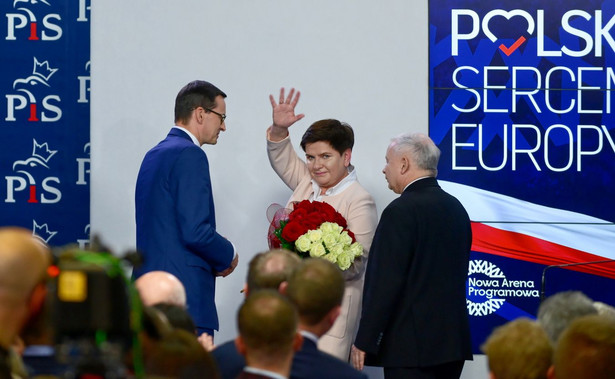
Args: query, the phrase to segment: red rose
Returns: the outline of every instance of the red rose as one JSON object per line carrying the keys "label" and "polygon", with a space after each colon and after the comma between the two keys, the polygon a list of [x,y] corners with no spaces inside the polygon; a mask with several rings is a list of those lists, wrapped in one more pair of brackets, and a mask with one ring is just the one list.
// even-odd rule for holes
{"label": "red rose", "polygon": [[294,208],[295,210],[299,209],[303,209],[307,212],[310,212],[313,207],[312,208],[312,203],[308,200],[304,200],[298,203],[295,203]]}
{"label": "red rose", "polygon": [[294,221],[289,221],[284,227],[282,231],[282,238],[289,242],[293,242],[297,240],[301,235],[305,234],[309,230],[305,226],[298,222]]}
{"label": "red rose", "polygon": [[304,218],[308,213],[307,212],[304,208],[298,208],[300,209],[295,209],[294,211],[290,213],[289,218],[290,221],[296,220],[300,220]]}
{"label": "red rose", "polygon": [[326,203],[322,203],[322,205],[319,209],[319,212],[324,215],[324,217],[328,220],[332,220],[335,214],[337,213],[335,209],[330,205]]}
{"label": "red rose", "polygon": [[314,230],[319,228],[320,226],[324,221],[322,215],[318,213],[310,213],[302,220],[302,224],[309,230]]}
{"label": "red rose", "polygon": [[336,213],[336,214],[333,218],[334,221],[331,221],[336,223],[339,225],[343,228],[347,228],[347,223],[345,219],[342,215],[337,212]]}
{"label": "red rose", "polygon": [[354,233],[347,229],[344,229],[348,234],[351,238],[353,243],[357,241],[356,240]]}

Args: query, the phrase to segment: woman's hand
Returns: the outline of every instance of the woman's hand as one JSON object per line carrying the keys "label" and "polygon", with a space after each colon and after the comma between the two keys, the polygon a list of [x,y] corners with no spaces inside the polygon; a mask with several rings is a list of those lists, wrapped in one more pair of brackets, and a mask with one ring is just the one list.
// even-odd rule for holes
{"label": "woman's hand", "polygon": [[272,141],[280,141],[288,136],[288,128],[293,124],[303,118],[304,114],[295,115],[295,107],[299,100],[300,96],[300,91],[295,91],[292,87],[287,97],[285,97],[285,89],[281,87],[280,92],[279,102],[276,102],[272,94],[269,96],[273,112],[273,123],[269,132],[269,136]]}

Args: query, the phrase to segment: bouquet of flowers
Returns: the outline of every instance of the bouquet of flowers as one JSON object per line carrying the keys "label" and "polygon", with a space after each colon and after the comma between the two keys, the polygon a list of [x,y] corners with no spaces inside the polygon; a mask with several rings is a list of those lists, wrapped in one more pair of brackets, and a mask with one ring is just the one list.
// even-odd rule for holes
{"label": "bouquet of flowers", "polygon": [[271,221],[268,238],[269,248],[284,248],[297,253],[301,257],[318,257],[326,259],[334,263],[342,270],[348,270],[356,258],[362,255],[363,249],[362,245],[356,241],[354,234],[347,227],[347,223],[343,216],[330,205],[323,202],[305,200],[294,204],[292,212],[284,207],[277,211]]}

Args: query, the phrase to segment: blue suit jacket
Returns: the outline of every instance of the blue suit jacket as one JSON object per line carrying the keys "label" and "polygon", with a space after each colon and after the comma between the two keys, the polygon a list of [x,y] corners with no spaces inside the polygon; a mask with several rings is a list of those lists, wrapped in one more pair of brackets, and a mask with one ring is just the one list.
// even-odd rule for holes
{"label": "blue suit jacket", "polygon": [[[302,348],[295,353],[292,364],[290,379],[307,379],[311,378],[322,379],[367,379],[367,375],[356,370],[345,362],[333,356],[319,350],[314,342],[308,338],[304,338]],[[222,379],[235,379],[242,371],[245,365],[245,359],[240,355],[235,346],[234,341],[229,341],[219,346],[212,351],[212,355],[218,366]]]}
{"label": "blue suit jacket", "polygon": [[182,130],[173,128],[165,139],[147,153],[143,161],[138,175],[135,197],[136,213],[137,247],[143,257],[143,264],[134,270],[132,277],[136,278],[149,271],[158,270],[166,271],[176,276],[185,286],[189,313],[194,320],[197,327],[214,329],[218,329],[218,319],[214,301],[215,287],[215,272],[222,271],[230,266],[234,253],[232,244],[216,232],[214,205],[210,180],[208,159],[204,151],[192,142],[189,136]]}

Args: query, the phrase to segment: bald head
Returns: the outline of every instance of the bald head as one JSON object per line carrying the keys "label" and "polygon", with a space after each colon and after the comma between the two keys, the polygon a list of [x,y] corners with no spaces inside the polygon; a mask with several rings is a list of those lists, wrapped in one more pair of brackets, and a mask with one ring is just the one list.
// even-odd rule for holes
{"label": "bald head", "polygon": [[273,289],[278,290],[281,283],[286,282],[294,270],[302,262],[298,255],[283,249],[276,249],[256,254],[250,261],[247,276],[247,286],[250,292],[262,289]]}
{"label": "bald head", "polygon": [[7,347],[13,342],[15,337],[23,328],[29,317],[39,312],[44,300],[46,288],[44,284],[47,269],[51,261],[51,256],[47,247],[38,239],[33,236],[31,231],[26,229],[13,227],[0,228],[0,346]]}
{"label": "bald head", "polygon": [[175,276],[167,272],[161,271],[151,271],[141,276],[135,281],[135,285],[138,291],[142,301],[145,306],[150,306],[161,303],[179,305],[177,306],[186,307],[186,295],[184,286]]}
{"label": "bald head", "polygon": [[26,298],[32,290],[45,276],[46,271],[51,261],[50,253],[47,247],[39,240],[32,235],[32,232],[26,229],[14,227],[5,227],[0,229],[0,290],[13,296],[19,298]]}

